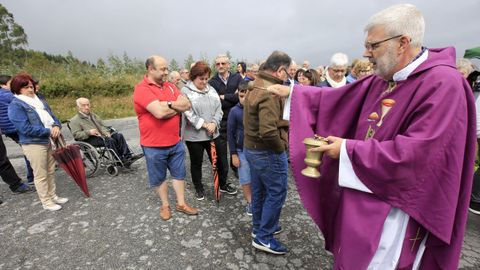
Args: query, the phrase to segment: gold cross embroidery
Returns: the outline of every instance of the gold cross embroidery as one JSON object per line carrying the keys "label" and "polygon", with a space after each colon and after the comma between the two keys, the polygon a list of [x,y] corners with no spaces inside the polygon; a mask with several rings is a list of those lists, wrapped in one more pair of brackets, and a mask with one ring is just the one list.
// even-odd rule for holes
{"label": "gold cross embroidery", "polygon": [[375,133],[375,131],[372,127],[371,124],[368,129],[364,140],[366,141],[367,140],[373,137]]}
{"label": "gold cross embroidery", "polygon": [[420,238],[420,228],[418,228],[417,231],[416,236],[413,238],[412,238],[408,240],[413,241],[412,248],[411,247],[411,252],[415,251],[414,250],[415,245],[417,241],[418,240],[422,240],[422,238]]}
{"label": "gold cross embroidery", "polygon": [[393,92],[393,91],[396,87],[396,82],[392,80],[393,81],[388,81],[388,85],[387,89],[380,95],[382,96],[386,95],[392,92]]}

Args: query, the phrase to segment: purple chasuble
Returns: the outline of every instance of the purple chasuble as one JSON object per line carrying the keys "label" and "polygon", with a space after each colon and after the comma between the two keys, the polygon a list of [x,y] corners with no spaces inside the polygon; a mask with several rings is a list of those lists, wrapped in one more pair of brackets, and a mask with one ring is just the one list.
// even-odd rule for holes
{"label": "purple chasuble", "polygon": [[[290,158],[293,172],[303,204],[324,235],[326,249],[332,252],[335,258],[334,269],[366,269],[377,249],[385,220],[392,207],[398,208],[405,212],[429,233],[420,269],[457,269],[466,223],[468,206],[471,190],[476,139],[474,98],[470,88],[455,67],[455,48],[429,49],[428,59],[415,69],[406,80],[397,82],[396,88],[390,92],[385,92],[388,86],[387,82],[373,75],[340,88],[321,88],[296,85],[291,97],[290,126]],[[324,156],[320,171],[322,175],[319,179],[312,179],[301,175],[300,171],[304,168],[305,149],[302,140],[315,134],[325,136],[332,135],[347,139],[346,148],[356,176],[374,193],[372,194],[338,186],[338,161]],[[373,136],[366,140],[366,134],[373,131]]]}

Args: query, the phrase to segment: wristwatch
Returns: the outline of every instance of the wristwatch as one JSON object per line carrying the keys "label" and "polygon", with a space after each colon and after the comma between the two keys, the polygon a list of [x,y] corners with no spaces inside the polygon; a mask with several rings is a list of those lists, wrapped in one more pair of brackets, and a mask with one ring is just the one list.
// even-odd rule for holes
{"label": "wristwatch", "polygon": [[172,109],[172,102],[171,101],[167,101],[167,104],[170,109]]}

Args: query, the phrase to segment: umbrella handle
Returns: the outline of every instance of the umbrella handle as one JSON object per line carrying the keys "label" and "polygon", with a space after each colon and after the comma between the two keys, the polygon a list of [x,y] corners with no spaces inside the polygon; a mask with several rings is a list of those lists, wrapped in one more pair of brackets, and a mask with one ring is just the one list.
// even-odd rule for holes
{"label": "umbrella handle", "polygon": [[55,146],[57,149],[60,148],[64,148],[66,147],[66,143],[64,138],[62,134],[61,134],[54,140]]}

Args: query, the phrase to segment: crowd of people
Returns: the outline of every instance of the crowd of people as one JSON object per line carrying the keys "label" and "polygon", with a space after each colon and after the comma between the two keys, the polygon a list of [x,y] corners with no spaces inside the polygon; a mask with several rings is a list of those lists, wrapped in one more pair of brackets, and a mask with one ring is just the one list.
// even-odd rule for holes
{"label": "crowd of people", "polygon": [[[154,54],[146,60],[146,76],[134,88],[133,101],[140,132],[140,144],[145,156],[149,185],[161,199],[160,216],[164,221],[173,218],[168,195],[167,172],[170,176],[176,196],[175,210],[188,215],[198,215],[198,209],[188,204],[185,195],[185,151],[189,152],[191,177],[196,200],[204,200],[209,193],[204,188],[202,169],[204,152],[213,162],[212,145],[214,149],[220,192],[233,196],[238,192],[227,176],[230,169],[239,180],[246,203],[245,213],[252,216],[252,247],[280,256],[289,250],[274,237],[283,230],[279,222],[282,208],[287,196],[289,160],[303,204],[325,237],[325,248],[334,254],[336,269],[455,269],[458,264],[468,210],[480,215],[480,173],[474,175],[475,144],[480,135],[480,108],[476,111],[472,88],[477,86],[471,76],[475,67],[465,59],[458,60],[455,67],[454,48],[428,49],[423,46],[425,24],[422,13],[413,5],[401,4],[385,9],[370,17],[365,29],[364,60],[354,60],[350,64],[346,53],[335,53],[326,67],[311,68],[307,60],[299,67],[285,52],[275,51],[259,65],[236,62],[236,72],[232,72],[229,58],[222,54],[215,57],[215,72],[203,61],[195,62],[190,68],[169,72],[166,58]],[[27,168],[33,168],[26,178],[32,179],[44,209],[56,211],[69,199],[57,196],[51,141],[59,137],[61,125],[43,96],[37,93],[35,80],[29,74],[20,74],[11,79],[10,85],[2,78],[0,129],[23,147]],[[79,112],[70,122],[74,138],[96,145],[109,143],[126,165],[143,156],[136,156],[130,151],[122,135],[108,131],[99,117],[90,111],[90,101],[80,97],[77,101]],[[316,134],[324,136],[328,144],[310,150],[324,153],[320,179],[310,180],[299,172],[304,168],[305,149],[302,140]],[[34,189],[20,181],[7,158],[4,145],[0,140],[2,177],[14,192],[28,192]]]}

